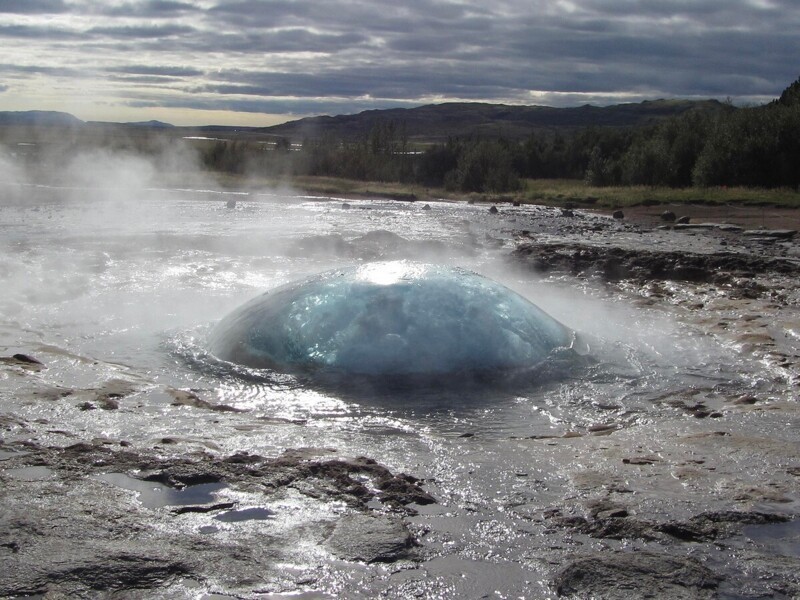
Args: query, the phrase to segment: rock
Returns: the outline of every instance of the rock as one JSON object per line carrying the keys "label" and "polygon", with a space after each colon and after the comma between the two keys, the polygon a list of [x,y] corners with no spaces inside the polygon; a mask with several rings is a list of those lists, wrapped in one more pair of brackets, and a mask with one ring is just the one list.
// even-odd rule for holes
{"label": "rock", "polygon": [[245,411],[226,404],[220,404],[212,403],[206,400],[202,399],[193,392],[189,390],[182,390],[170,387],[167,387],[165,392],[173,398],[172,406],[190,406],[220,412],[243,412]]}
{"label": "rock", "polygon": [[496,206],[492,206],[491,208],[490,206],[489,212],[492,214],[496,214],[499,212]]}
{"label": "rock", "polygon": [[574,211],[570,209],[565,208],[561,210],[561,216],[564,217],[574,217],[575,215]]}
{"label": "rock", "polygon": [[0,357],[0,362],[18,367],[30,371],[39,371],[47,367],[40,361],[28,355],[19,353],[9,357]]}
{"label": "rock", "polygon": [[676,223],[677,224],[689,224],[690,222],[690,217],[685,215],[680,217],[675,221]]}
{"label": "rock", "polygon": [[624,214],[622,210],[616,210],[612,215],[613,218],[619,220],[624,219]]}
{"label": "rock", "polygon": [[232,199],[231,199],[227,201],[226,206],[228,209],[232,209],[236,207],[236,200]]}
{"label": "rock", "polygon": [[431,210],[431,206],[429,204],[425,204],[422,208],[422,210]]}
{"label": "rock", "polygon": [[28,355],[17,353],[19,354],[14,354],[12,358],[20,362],[25,363],[39,365],[44,366],[42,362]]}
{"label": "rock", "polygon": [[344,202],[341,206],[342,209],[350,209],[351,207],[350,203]]}
{"label": "rock", "polygon": [[521,202],[519,201],[513,201],[512,204],[512,206],[516,207],[520,207],[521,206]]}
{"label": "rock", "polygon": [[374,516],[357,513],[343,517],[337,523],[326,544],[332,553],[343,560],[371,563],[378,562],[391,562],[407,557],[414,544],[414,540],[404,523],[398,518],[384,515]]}
{"label": "rock", "polygon": [[746,230],[741,233],[744,235],[750,237],[772,239],[792,239],[798,233],[794,230],[781,230],[778,229],[774,230]]}
{"label": "rock", "polygon": [[635,465],[652,465],[662,460],[657,457],[653,456],[636,456],[632,457],[623,458],[622,461],[624,464]]}
{"label": "rock", "polygon": [[[733,277],[742,278],[748,273],[763,273],[767,272],[794,275],[800,274],[800,265],[794,261],[755,254],[745,254],[721,251],[707,254],[696,254],[684,251],[663,251],[640,248],[594,247],[586,244],[557,242],[540,243],[526,241],[518,243],[514,253],[515,258],[526,261],[535,271],[548,272],[567,272],[573,275],[598,276],[607,281],[617,281],[623,279],[633,279],[641,282],[670,280],[724,284],[730,282]],[[767,289],[754,282],[738,281],[736,287],[730,292],[732,296],[746,294],[755,298],[762,296]]]}
{"label": "rock", "polygon": [[661,215],[660,217],[662,221],[669,222],[675,222],[676,220],[676,216],[674,212],[670,211],[664,211]]}
{"label": "rock", "polygon": [[575,560],[558,573],[553,580],[553,586],[559,596],[575,595],[582,598],[601,598],[605,600],[629,600],[643,598],[663,598],[693,600],[714,597],[714,592],[721,582],[721,577],[691,559],[646,552],[606,552]]}
{"label": "rock", "polygon": [[137,386],[131,382],[120,379],[111,379],[106,382],[99,388],[92,390],[93,394],[92,400],[101,408],[105,410],[115,410],[119,408],[119,399],[128,396],[137,392],[138,390]]}

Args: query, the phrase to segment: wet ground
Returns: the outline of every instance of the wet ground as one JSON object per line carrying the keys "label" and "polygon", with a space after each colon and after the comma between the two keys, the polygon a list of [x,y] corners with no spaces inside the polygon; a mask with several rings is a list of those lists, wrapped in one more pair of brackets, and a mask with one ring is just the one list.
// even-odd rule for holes
{"label": "wet ground", "polygon": [[[152,190],[122,199],[106,191],[28,187],[0,207],[3,294],[0,300],[0,499],[0,596],[156,598],[481,598],[793,598],[800,595],[798,392],[800,388],[800,237],[748,220],[733,228],[725,217],[676,225],[651,215],[609,215],[532,206],[501,206],[496,214],[479,205],[314,198],[288,193],[225,195],[199,190]],[[399,258],[443,262],[477,270],[520,292],[580,334],[590,349],[587,364],[536,383],[387,390],[324,386],[278,374],[267,378],[227,368],[206,354],[204,343],[210,325],[248,297],[287,281],[344,264]]]}

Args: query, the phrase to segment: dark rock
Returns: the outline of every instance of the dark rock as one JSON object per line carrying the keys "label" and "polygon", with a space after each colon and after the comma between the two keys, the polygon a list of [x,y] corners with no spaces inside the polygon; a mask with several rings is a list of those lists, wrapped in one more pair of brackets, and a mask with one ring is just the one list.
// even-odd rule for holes
{"label": "dark rock", "polygon": [[663,598],[692,600],[714,597],[714,592],[721,582],[721,577],[691,559],[646,552],[627,553],[623,552],[605,552],[573,561],[558,573],[553,580],[553,586],[559,596],[575,595],[582,598],[601,598],[605,600],[627,600],[643,598]]}
{"label": "dark rock", "polygon": [[197,513],[201,514],[223,510],[233,509],[237,505],[233,502],[220,502],[218,503],[214,503],[199,505],[189,505],[179,506],[171,510],[172,513],[176,515],[188,514],[192,513],[197,514]]}
{"label": "dark rock", "polygon": [[236,207],[236,200],[232,199],[231,199],[227,201],[226,206],[228,209],[232,209]]}
{"label": "dark rock", "polygon": [[351,208],[351,204],[344,202],[341,206],[342,209],[349,209]]}
{"label": "dark rock", "polygon": [[47,367],[44,364],[38,360],[28,355],[19,353],[9,357],[0,357],[0,362],[21,368],[29,371],[33,371],[37,372]]}
{"label": "dark rock", "polygon": [[93,400],[101,408],[105,410],[115,410],[119,408],[119,400],[138,391],[138,388],[131,382],[119,379],[111,379],[103,384],[101,387],[93,390],[94,394]]}
{"label": "dark rock", "polygon": [[771,240],[784,239],[792,239],[797,234],[797,230],[779,230],[749,230],[743,231],[743,235],[755,238],[763,238]]}
{"label": "dark rock", "polygon": [[612,215],[613,218],[619,220],[624,219],[624,214],[622,210],[616,210]]}
{"label": "dark rock", "polygon": [[676,220],[676,216],[674,212],[670,211],[664,211],[661,215],[660,217],[662,221],[669,222],[675,222]]}
{"label": "dark rock", "polygon": [[39,365],[44,366],[42,362],[30,356],[25,354],[18,353],[14,354],[12,358],[20,362],[25,363]]}
{"label": "dark rock", "polygon": [[194,392],[169,387],[164,391],[174,399],[171,406],[190,406],[220,412],[244,412],[243,409],[239,409],[225,404],[216,404],[200,398]]}
{"label": "dark rock", "polygon": [[689,224],[690,222],[690,217],[685,215],[680,217],[674,222],[677,224]]}
{"label": "dark rock", "polygon": [[377,562],[391,562],[407,557],[414,546],[414,540],[404,523],[398,518],[384,515],[374,516],[357,513],[343,517],[337,523],[326,544],[333,554],[344,560],[372,563]]}
{"label": "dark rock", "polygon": [[422,208],[422,210],[431,210],[431,206],[429,204],[425,204]]}
{"label": "dark rock", "polygon": [[[573,275],[598,276],[607,281],[630,279],[639,281],[670,280],[724,284],[729,283],[733,277],[743,278],[748,272],[752,274],[770,272],[791,275],[800,274],[800,264],[786,259],[721,251],[716,253],[698,254],[676,251],[662,251],[639,248],[604,247],[584,245],[579,243],[539,243],[521,240],[513,254],[517,259],[524,260],[535,270],[543,272],[562,271]],[[730,292],[738,297],[760,297],[767,289],[755,282],[737,281],[737,286]]]}
{"label": "dark rock", "polygon": [[512,206],[516,207],[520,207],[521,206],[521,202],[519,201],[513,201],[512,204]]}
{"label": "dark rock", "polygon": [[754,404],[758,402],[758,398],[754,396],[750,395],[742,395],[734,400],[734,404],[745,405],[750,405]]}
{"label": "dark rock", "polygon": [[622,461],[624,464],[635,465],[651,465],[661,461],[661,459],[651,456],[637,456],[633,457],[623,458]]}
{"label": "dark rock", "polygon": [[489,212],[492,214],[496,214],[499,212],[496,206],[493,206],[489,208]]}
{"label": "dark rock", "polygon": [[574,217],[575,215],[574,211],[570,209],[565,208],[561,210],[561,216],[564,217]]}

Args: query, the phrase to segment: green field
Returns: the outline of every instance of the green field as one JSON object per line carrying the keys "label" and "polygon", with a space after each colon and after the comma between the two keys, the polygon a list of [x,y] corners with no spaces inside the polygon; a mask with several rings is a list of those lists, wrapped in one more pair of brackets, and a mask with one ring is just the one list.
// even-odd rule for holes
{"label": "green field", "polygon": [[592,204],[598,206],[611,208],[644,205],[673,204],[695,204],[722,205],[727,204],[800,208],[800,192],[786,188],[770,189],[731,187],[687,188],[656,188],[641,186],[617,187],[590,187],[578,180],[526,180],[527,188],[523,194],[525,201],[559,206],[570,203],[579,205]]}

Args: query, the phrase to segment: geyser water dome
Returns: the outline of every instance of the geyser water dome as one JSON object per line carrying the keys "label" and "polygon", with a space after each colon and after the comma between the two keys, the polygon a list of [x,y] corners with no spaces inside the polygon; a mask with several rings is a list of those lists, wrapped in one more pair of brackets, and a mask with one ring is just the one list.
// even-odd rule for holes
{"label": "geyser water dome", "polygon": [[334,270],[269,291],[235,310],[216,326],[210,338],[210,350],[217,358],[249,367],[291,372],[319,371],[368,376],[423,376],[525,369],[541,364],[557,349],[572,346],[573,333],[523,297],[492,280],[459,268],[399,261],[378,263]]}

